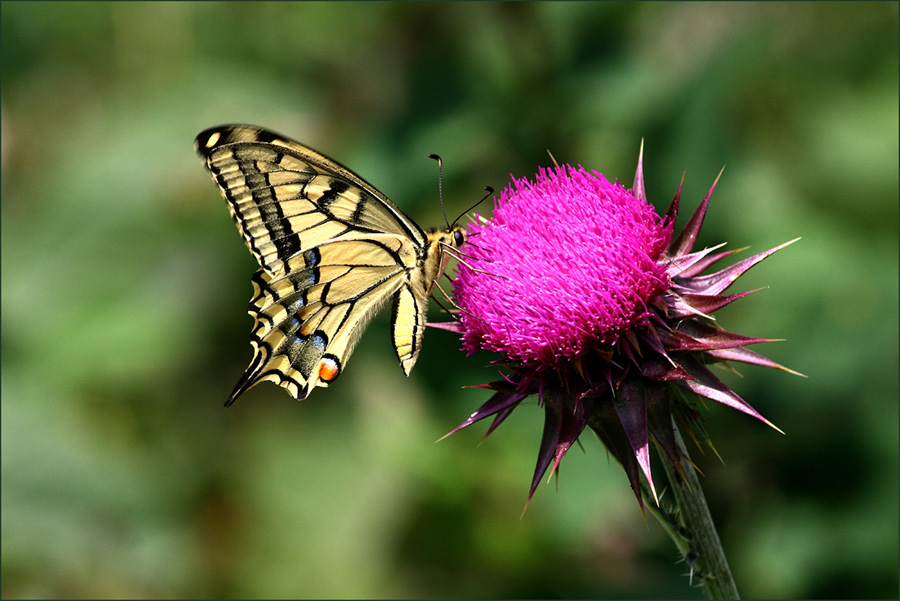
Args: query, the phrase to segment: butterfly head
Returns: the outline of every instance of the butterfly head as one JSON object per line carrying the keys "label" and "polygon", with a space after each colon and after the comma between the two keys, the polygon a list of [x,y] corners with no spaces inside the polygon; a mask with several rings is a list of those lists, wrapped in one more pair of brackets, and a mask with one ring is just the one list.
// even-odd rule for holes
{"label": "butterfly head", "polygon": [[458,248],[462,247],[465,243],[466,239],[466,234],[462,227],[457,225],[458,226],[454,226],[451,232],[451,236],[452,242],[454,247]]}
{"label": "butterfly head", "polygon": [[435,250],[439,250],[443,253],[451,249],[459,249],[467,242],[467,234],[464,228],[459,225],[453,225],[448,228],[436,228],[427,232],[426,236],[428,240],[435,248]]}

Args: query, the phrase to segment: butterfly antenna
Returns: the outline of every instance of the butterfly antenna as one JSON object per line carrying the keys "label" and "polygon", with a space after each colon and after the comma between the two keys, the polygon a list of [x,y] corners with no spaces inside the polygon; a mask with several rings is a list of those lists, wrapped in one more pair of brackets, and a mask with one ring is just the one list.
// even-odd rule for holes
{"label": "butterfly antenna", "polygon": [[492,195],[494,194],[494,188],[485,185],[484,189],[486,192],[485,196],[469,208],[461,213],[454,221],[453,224],[455,225],[465,214],[474,209]]}
{"label": "butterfly antenna", "polygon": [[439,198],[444,218],[447,225],[448,230],[450,229],[450,225],[447,216],[442,196],[442,160],[440,156],[436,154],[430,154],[429,157],[437,161],[439,168],[439,178],[438,182],[439,186]]}

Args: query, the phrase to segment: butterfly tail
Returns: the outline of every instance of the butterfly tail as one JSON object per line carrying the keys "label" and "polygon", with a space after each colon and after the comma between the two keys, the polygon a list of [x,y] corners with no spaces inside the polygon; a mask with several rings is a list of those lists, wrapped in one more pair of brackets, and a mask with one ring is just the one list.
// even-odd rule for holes
{"label": "butterfly tail", "polygon": [[257,384],[264,381],[270,381],[284,388],[297,400],[304,400],[309,394],[312,388],[309,381],[302,383],[289,374],[300,375],[291,368],[287,357],[283,356],[272,357],[265,347],[252,340],[251,342],[254,348],[254,358],[234,388],[225,404],[226,407],[230,406],[245,392]]}
{"label": "butterfly tail", "polygon": [[270,381],[283,387],[298,400],[306,399],[313,387],[319,383],[319,378],[312,379],[313,369],[305,369],[303,373],[294,367],[313,365],[320,366],[320,362],[328,359],[322,355],[325,343],[319,340],[316,335],[301,337],[295,335],[300,323],[278,303],[284,298],[270,275],[261,269],[252,278],[254,295],[248,306],[248,312],[255,320],[250,340],[254,352],[253,359],[229,396],[226,406],[233,404],[239,396],[260,382]]}

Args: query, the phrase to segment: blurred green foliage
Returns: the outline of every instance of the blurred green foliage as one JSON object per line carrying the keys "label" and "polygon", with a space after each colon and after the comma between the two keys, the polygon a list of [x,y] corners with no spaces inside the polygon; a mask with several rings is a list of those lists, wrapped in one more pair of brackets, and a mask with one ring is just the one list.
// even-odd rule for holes
{"label": "blurred green foliage", "polygon": [[651,518],[646,525],[620,468],[590,435],[565,458],[559,484],[543,485],[521,520],[543,419],[533,400],[479,447],[482,424],[432,445],[485,400],[486,392],[460,387],[494,379],[489,356],[464,356],[450,333],[431,330],[412,378],[404,378],[392,354],[385,315],[373,322],[340,382],[297,405],[277,386],[260,385],[228,411],[221,405],[250,358],[247,304],[254,264],[231,223],[224,203],[191,147],[199,130],[230,121],[262,125],[303,141],[352,166],[424,225],[441,224],[433,151],[443,155],[447,212],[461,211],[480,196],[482,187],[533,174],[553,157],[630,182],[643,138],[648,196],[663,209],[686,172],[682,207],[691,211],[725,164],[700,243],[765,249],[797,236],[804,238],[741,278],[742,289],[770,287],[720,313],[728,330],[788,340],[761,350],[810,378],[750,367],[726,381],[787,434],[783,436],[725,407],[708,407],[707,426],[726,464],[697,453],[708,497],[742,595],[759,598],[897,598],[898,586],[898,3],[463,3],[58,3],[2,2],[2,20],[2,597],[170,597],[697,598],[670,542]]}

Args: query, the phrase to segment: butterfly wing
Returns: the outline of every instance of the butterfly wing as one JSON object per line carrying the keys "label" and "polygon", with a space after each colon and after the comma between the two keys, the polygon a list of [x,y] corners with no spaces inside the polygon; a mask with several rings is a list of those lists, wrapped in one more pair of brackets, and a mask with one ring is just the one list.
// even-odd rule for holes
{"label": "butterfly wing", "polygon": [[391,234],[375,234],[360,238],[347,238],[328,241],[299,253],[286,261],[284,270],[273,276],[261,269],[253,276],[254,294],[247,311],[255,318],[251,341],[255,357],[229,398],[229,404],[245,391],[260,381],[269,380],[282,386],[298,399],[306,398],[315,386],[326,386],[339,376],[362,331],[374,313],[389,299],[408,287],[407,273],[416,266],[416,250],[408,238]]}
{"label": "butterfly wing", "polygon": [[233,217],[248,247],[263,269],[271,275],[279,273],[289,258],[327,240],[381,233],[388,233],[407,238],[417,247],[425,246],[425,233],[395,205],[370,184],[337,162],[318,152],[268,130],[248,125],[232,125],[207,129],[196,137],[195,145],[227,201]]}

